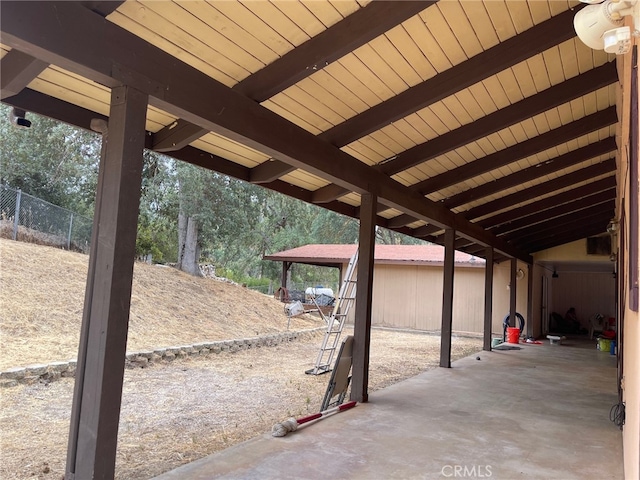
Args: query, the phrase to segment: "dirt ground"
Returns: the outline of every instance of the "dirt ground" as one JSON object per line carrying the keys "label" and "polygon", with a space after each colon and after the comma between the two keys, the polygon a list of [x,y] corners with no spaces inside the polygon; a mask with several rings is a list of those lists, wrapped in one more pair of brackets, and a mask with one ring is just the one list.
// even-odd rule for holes
{"label": "dirt ground", "polygon": [[[328,375],[306,376],[303,371],[313,365],[322,336],[271,347],[178,360],[141,369],[126,369],[120,426],[116,477],[120,479],[146,479],[271,430],[272,425],[292,416],[297,417],[318,411],[328,380]],[[62,479],[63,473],[74,379],[64,378],[51,383],[7,388],[0,392],[0,422],[2,426],[0,479]],[[409,333],[374,329],[372,333],[370,391],[374,391],[437,366],[439,351],[439,337],[420,333]],[[481,339],[454,338],[452,358],[460,358],[481,350]]]}
{"label": "dirt ground", "polygon": [[[125,371],[116,471],[117,479],[146,479],[271,430],[272,424],[318,411],[329,377],[304,375],[304,371],[312,367],[322,340],[322,332],[286,344],[177,360]],[[0,369],[74,358],[77,350],[88,256],[52,248],[0,239]],[[287,330],[287,320],[280,302],[255,292],[217,280],[190,277],[169,267],[135,264],[128,352],[209,341],[244,338]],[[0,479],[63,479],[74,379],[64,378],[56,381],[0,389]],[[424,333],[374,329],[372,333],[370,392],[438,366],[440,337]],[[453,340],[452,355],[455,360],[481,350],[481,339],[458,337]],[[324,325],[320,319],[308,315],[291,320],[291,330],[302,330]]]}

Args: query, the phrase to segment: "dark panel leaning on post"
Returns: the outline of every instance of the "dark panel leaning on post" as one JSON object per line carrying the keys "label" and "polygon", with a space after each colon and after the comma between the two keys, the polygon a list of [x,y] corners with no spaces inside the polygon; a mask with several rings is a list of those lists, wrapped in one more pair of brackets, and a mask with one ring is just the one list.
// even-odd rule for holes
{"label": "dark panel leaning on post", "polygon": [[533,293],[534,289],[533,280],[533,265],[527,265],[527,303],[526,320],[527,318],[526,327],[526,334],[527,338],[531,338],[535,336],[534,335],[532,320],[533,316]]}
{"label": "dark panel leaning on post", "polygon": [[485,250],[486,259],[485,268],[485,288],[484,311],[483,350],[487,351],[491,351],[492,329],[492,310],[493,288],[493,270],[494,252],[492,247],[486,247]]}
{"label": "dark panel leaning on post", "polygon": [[117,438],[125,360],[138,213],[141,186],[142,156],[145,138],[145,125],[148,95],[126,86],[112,88],[108,143],[105,157],[100,166],[99,190],[96,199],[96,218],[90,263],[90,275],[87,280],[86,305],[83,320],[81,347],[79,354],[68,453],[66,480],[87,478],[106,479],[114,477]]}
{"label": "dark panel leaning on post", "polygon": [[454,277],[455,255],[454,245],[455,241],[455,229],[446,229],[444,235],[444,244],[445,250],[444,263],[443,286],[442,320],[441,333],[440,367],[451,368],[451,363],[452,320],[453,306],[453,299]]}
{"label": "dark panel leaning on post", "polygon": [[359,251],[357,271],[357,282],[355,315],[353,360],[351,390],[351,400],[362,402],[368,402],[368,387],[369,363],[373,276],[375,240],[376,214],[377,197],[372,194],[362,194],[361,199],[359,239]]}

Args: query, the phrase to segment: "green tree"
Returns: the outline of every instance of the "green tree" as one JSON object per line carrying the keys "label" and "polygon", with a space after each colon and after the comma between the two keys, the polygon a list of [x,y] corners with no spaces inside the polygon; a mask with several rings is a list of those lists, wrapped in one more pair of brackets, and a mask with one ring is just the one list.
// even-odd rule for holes
{"label": "green tree", "polygon": [[98,135],[80,130],[60,122],[33,114],[28,115],[32,123],[31,128],[16,128],[9,120],[11,108],[0,104],[0,182],[57,205],[85,215],[92,216],[94,201],[101,141]]}

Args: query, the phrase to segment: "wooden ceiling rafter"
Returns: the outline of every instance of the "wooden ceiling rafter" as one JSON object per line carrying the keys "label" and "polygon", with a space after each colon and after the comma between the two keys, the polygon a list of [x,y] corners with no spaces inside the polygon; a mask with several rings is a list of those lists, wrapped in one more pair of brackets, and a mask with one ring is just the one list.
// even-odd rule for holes
{"label": "wooden ceiling rafter", "polygon": [[[609,202],[596,205],[586,210],[575,211],[567,213],[558,217],[552,218],[520,230],[517,234],[510,233],[503,236],[515,242],[513,243],[524,244],[529,243],[533,239],[536,241],[556,234],[563,233],[566,229],[570,230],[579,224],[586,225],[597,223],[601,224],[602,217],[609,221],[616,207]],[[604,225],[606,228],[606,221]]]}
{"label": "wooden ceiling rafter", "polygon": [[579,227],[565,234],[556,236],[534,243],[528,244],[527,249],[533,253],[538,252],[561,245],[584,239],[593,236],[597,236],[604,233],[606,227],[606,223],[604,226],[598,225],[591,225],[581,228]]}
{"label": "wooden ceiling rafter", "polygon": [[616,167],[616,163],[614,159],[610,159],[561,176],[556,178],[522,190],[513,193],[470,209],[464,212],[464,217],[471,220],[508,208],[512,205],[518,204],[571,186],[581,182],[588,181],[596,177],[615,172]]}
{"label": "wooden ceiling rafter", "polygon": [[546,249],[557,245],[555,238],[556,237],[562,241],[561,245],[567,242],[566,238],[571,238],[578,240],[590,236],[600,235],[606,232],[606,227],[614,212],[613,211],[603,213],[598,217],[593,217],[593,221],[588,223],[581,222],[579,219],[569,223],[546,235],[541,235],[537,237],[533,237],[520,243],[530,249],[540,249],[543,245]]}
{"label": "wooden ceiling rafter", "polygon": [[[430,201],[337,148],[192,67],[118,26],[76,4],[66,2],[24,3],[7,1],[2,3],[1,29],[7,46],[19,46],[21,50],[45,61],[54,61],[64,68],[107,86],[124,83],[149,94],[151,104],[171,114],[299,168],[358,193],[374,192],[380,202],[431,223],[453,227],[462,235],[488,245],[505,254],[531,263],[531,257],[494,237],[472,223],[458,217],[442,206]],[[88,31],[98,41],[79,43],[73,40],[85,37]],[[28,29],[19,28],[27,24],[34,26]]]}
{"label": "wooden ceiling rafter", "polygon": [[[607,86],[617,81],[617,73],[615,62],[609,62],[602,65],[494,112],[475,121],[461,126],[433,139],[410,148],[396,155],[388,161],[380,163],[374,167],[386,175],[391,176],[444,154],[558,106]],[[330,190],[336,199],[348,193],[347,189],[338,190],[328,185],[319,190]],[[327,197],[324,191],[317,194]]]}
{"label": "wooden ceiling rafter", "polygon": [[[607,160],[599,163],[557,178],[537,186],[526,189],[479,206],[474,209],[458,214],[472,220],[487,215],[491,216],[474,223],[484,228],[488,229],[533,213],[548,209],[558,204],[568,202],[584,196],[590,195],[615,186],[615,177],[608,177],[574,189],[552,196],[547,199],[536,201],[518,208],[492,215],[492,213],[505,209],[512,205],[526,201],[544,195],[553,191],[571,187],[573,185],[610,172],[615,171],[615,160]],[[420,228],[420,237],[438,236],[442,229],[435,225],[426,225]]]}
{"label": "wooden ceiling rafter", "polygon": [[612,202],[615,200],[615,191],[612,189],[589,196],[580,198],[576,200],[559,205],[555,207],[538,212],[501,225],[491,230],[497,235],[501,235],[517,231],[553,218],[566,214],[591,208],[600,204]]}
{"label": "wooden ceiling rafter", "polygon": [[500,178],[496,180],[462,192],[446,199],[442,203],[448,208],[454,208],[497,193],[519,185],[527,183],[536,179],[565,169],[602,155],[613,154],[617,148],[615,137],[609,137],[605,139],[548,160],[548,161],[525,168]]}
{"label": "wooden ceiling rafter", "polygon": [[258,102],[262,102],[277,94],[363,45],[436,3],[437,0],[399,2],[383,0],[377,0],[370,3],[298,46],[270,64],[235,85],[234,90]]}
{"label": "wooden ceiling rafter", "polygon": [[562,192],[533,202],[526,205],[505,211],[480,220],[476,223],[484,228],[496,227],[501,225],[563,204],[606,191],[610,192],[615,199],[615,193],[616,181],[615,176],[609,176],[585,185]]}
{"label": "wooden ceiling rafter", "polygon": [[445,172],[411,186],[422,194],[426,195],[510,164],[568,142],[574,139],[614,124],[617,122],[616,108],[613,106],[577,120],[499,151]]}
{"label": "wooden ceiling rafter", "polygon": [[[407,19],[434,4],[437,0],[428,2],[408,1],[400,3],[383,0],[370,3],[289,52],[235,85],[233,89],[258,102],[264,101],[310,75],[354,49],[364,44]],[[171,126],[167,126],[157,134],[159,138],[169,137],[176,142],[176,146],[171,149],[176,151],[209,132],[180,118],[181,131],[185,134],[184,139],[177,136],[178,131],[169,131]],[[279,172],[274,163],[255,170],[253,183],[263,183],[274,180],[273,175]],[[107,7],[93,4],[119,4],[123,2],[110,2],[84,2],[89,9],[96,11],[106,10]],[[295,170],[279,160],[281,176]],[[268,172],[266,178],[263,172]],[[158,151],[172,151],[167,149]]]}
{"label": "wooden ceiling rafter", "polygon": [[20,92],[43,71],[47,68],[49,64],[41,61],[14,48],[6,54],[0,61],[0,99],[4,99]]}
{"label": "wooden ceiling rafter", "polygon": [[488,49],[393,97],[333,127],[319,135],[323,139],[341,148],[397,120],[405,117],[525,60],[550,48],[574,37],[573,20],[576,10],[568,10]]}

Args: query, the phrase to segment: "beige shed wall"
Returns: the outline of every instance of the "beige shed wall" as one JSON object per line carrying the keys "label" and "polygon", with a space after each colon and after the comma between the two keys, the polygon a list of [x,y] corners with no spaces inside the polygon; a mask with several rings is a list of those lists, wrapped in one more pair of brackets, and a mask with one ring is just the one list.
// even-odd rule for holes
{"label": "beige shed wall", "polygon": [[[423,330],[439,330],[441,326],[443,269],[439,266],[376,265],[374,272],[372,312],[372,325]],[[453,331],[483,333],[484,293],[484,266],[480,267],[456,267],[454,275]],[[353,324],[355,307],[349,313],[348,321]]]}

